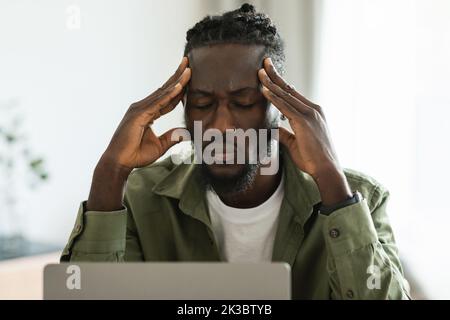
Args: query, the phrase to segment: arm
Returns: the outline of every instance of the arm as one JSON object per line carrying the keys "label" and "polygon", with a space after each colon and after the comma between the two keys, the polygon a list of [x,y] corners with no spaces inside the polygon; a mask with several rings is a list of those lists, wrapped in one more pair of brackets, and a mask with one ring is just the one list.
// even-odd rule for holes
{"label": "arm", "polygon": [[[402,299],[408,296],[391,230],[387,220],[386,212],[387,192],[381,192],[379,187],[372,191],[372,211],[365,200],[336,209],[328,216],[319,213],[319,218],[323,220],[325,241],[328,255],[328,270],[330,277],[331,298],[364,299]],[[322,108],[308,100],[282,79],[269,59],[264,59],[264,67],[257,72],[262,85],[262,93],[289,121],[293,133],[283,128],[279,128],[279,141],[286,146],[293,161],[299,169],[309,174],[314,180],[320,193],[323,208],[332,208],[351,200],[352,195],[348,181],[340,165],[332,143]]]}
{"label": "arm", "polygon": [[386,208],[389,195],[387,191],[379,187],[375,187],[370,197],[372,210],[369,209],[368,198],[359,202],[337,210],[328,215],[319,214],[319,219],[323,219],[323,234],[326,245],[328,259],[327,267],[330,279],[331,299],[409,299],[409,286],[404,277],[393,234],[387,217]]}
{"label": "arm", "polygon": [[123,209],[112,211],[86,211],[86,202],[81,203],[77,216],[75,225],[61,256],[61,262],[65,262],[70,261],[74,262],[89,261],[89,262],[102,261],[121,262],[128,261],[144,261],[142,254],[140,243],[132,213],[129,208],[126,195],[125,197]]}
{"label": "arm", "polygon": [[61,261],[109,261],[142,260],[140,245],[132,215],[127,204],[127,198],[123,196],[127,180],[133,169],[149,165],[158,159],[171,147],[183,139],[173,140],[171,135],[178,128],[173,128],[160,136],[156,136],[150,125],[161,116],[170,112],[177,106],[184,94],[184,88],[190,79],[191,73],[187,58],[183,57],[182,61],[174,74],[168,79],[164,85],[142,100],[134,103],[128,109],[113,136],[106,150],[101,157],[95,169],[88,200],[82,203],[79,209],[75,226],[71,234],[68,242],[62,254]]}

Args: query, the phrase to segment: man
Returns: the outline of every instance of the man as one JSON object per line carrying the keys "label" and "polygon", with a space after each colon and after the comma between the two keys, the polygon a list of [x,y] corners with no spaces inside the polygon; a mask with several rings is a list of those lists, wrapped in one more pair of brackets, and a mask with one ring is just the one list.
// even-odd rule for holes
{"label": "man", "polygon": [[[184,57],[175,74],[160,88],[144,99],[131,105],[95,168],[89,199],[80,206],[75,227],[61,256],[61,261],[230,261],[234,262],[286,261],[292,266],[293,299],[409,299],[409,294],[386,211],[388,191],[370,177],[357,172],[341,168],[331,141],[322,109],[304,97],[282,78],[284,56],[282,40],[271,20],[264,14],[256,13],[253,6],[246,4],[239,9],[217,16],[205,18],[188,31]],[[210,154],[215,161],[176,165],[170,157],[156,162],[169,148],[180,141],[175,134],[183,128],[174,128],[157,138],[150,126],[155,120],[173,110],[181,100],[185,111],[185,125],[192,139],[197,123],[202,131],[215,130],[225,137],[228,132],[276,129],[280,146],[279,150],[261,147],[259,143],[277,140],[275,136],[257,137],[258,147],[249,142],[241,146],[227,140],[222,151],[222,139],[195,141],[195,153],[200,155],[215,143],[220,145]],[[271,166],[279,157],[279,170],[263,175],[263,170]],[[279,126],[279,113],[289,122],[292,132]],[[263,162],[260,151],[268,151],[269,161]],[[235,153],[243,152],[245,161],[239,163]],[[256,154],[257,162],[250,163],[249,159]]]}

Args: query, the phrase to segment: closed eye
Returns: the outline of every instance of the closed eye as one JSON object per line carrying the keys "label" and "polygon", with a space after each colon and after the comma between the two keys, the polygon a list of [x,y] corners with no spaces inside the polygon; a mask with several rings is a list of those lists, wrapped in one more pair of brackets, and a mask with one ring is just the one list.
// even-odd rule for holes
{"label": "closed eye", "polygon": [[212,103],[210,103],[201,105],[199,104],[193,105],[195,108],[202,109],[208,108],[212,106]]}
{"label": "closed eye", "polygon": [[253,106],[254,104],[255,103],[248,104],[244,104],[236,103],[235,101],[234,105],[237,107],[242,108],[249,108]]}
{"label": "closed eye", "polygon": [[197,104],[193,106],[200,109],[211,107],[212,105],[212,103],[207,103],[203,104]]}
{"label": "closed eye", "polygon": [[[255,104],[256,103],[246,104],[241,104],[236,102],[232,102],[233,106],[244,109],[253,107]],[[192,107],[199,109],[205,109],[210,107],[213,106],[213,103],[206,103],[204,104],[192,104],[191,103]]]}

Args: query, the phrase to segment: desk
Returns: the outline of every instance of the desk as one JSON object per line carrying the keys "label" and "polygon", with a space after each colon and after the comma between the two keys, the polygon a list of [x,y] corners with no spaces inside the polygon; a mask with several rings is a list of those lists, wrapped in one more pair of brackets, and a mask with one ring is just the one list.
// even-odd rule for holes
{"label": "desk", "polygon": [[60,252],[53,252],[53,253],[0,261],[0,300],[5,299],[43,299],[43,269],[46,264],[59,262]]}

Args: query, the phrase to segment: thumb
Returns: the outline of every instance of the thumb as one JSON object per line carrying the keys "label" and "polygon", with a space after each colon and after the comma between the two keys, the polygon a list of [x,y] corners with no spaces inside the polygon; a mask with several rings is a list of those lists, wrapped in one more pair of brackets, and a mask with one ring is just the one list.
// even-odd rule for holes
{"label": "thumb", "polygon": [[281,127],[278,127],[279,131],[279,141],[284,145],[290,150],[290,149],[295,141],[295,135],[289,131],[285,128]]}
{"label": "thumb", "polygon": [[162,134],[159,138],[162,148],[162,152],[163,154],[169,149],[176,144],[177,144],[183,141],[187,141],[191,140],[190,134],[188,130],[185,128],[180,127],[176,128],[173,128]]}

